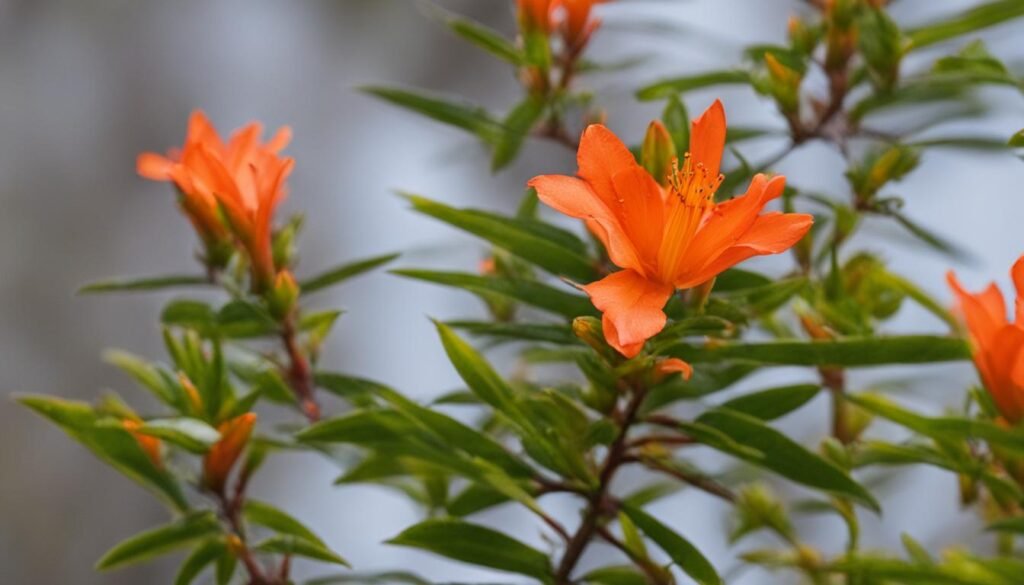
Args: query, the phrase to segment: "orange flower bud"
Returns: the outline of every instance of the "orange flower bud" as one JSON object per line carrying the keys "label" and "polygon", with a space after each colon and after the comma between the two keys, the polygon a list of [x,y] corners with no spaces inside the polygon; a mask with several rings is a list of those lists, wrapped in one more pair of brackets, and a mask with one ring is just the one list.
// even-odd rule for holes
{"label": "orange flower bud", "polygon": [[204,485],[213,492],[222,492],[233,467],[249,440],[257,417],[255,413],[250,412],[227,421],[221,424],[218,429],[221,436],[220,440],[211,447],[204,460]]}
{"label": "orange flower bud", "polygon": [[155,467],[159,468],[163,468],[162,453],[162,445],[160,440],[154,437],[136,431],[142,425],[138,420],[126,419],[122,421],[122,427],[132,435],[149,458]]}
{"label": "orange flower bud", "polygon": [[664,186],[668,184],[669,172],[677,155],[674,142],[668,131],[660,121],[655,120],[650,123],[641,148],[641,157],[642,165],[660,185]]}
{"label": "orange flower bud", "polygon": [[537,31],[545,33],[550,33],[552,26],[552,11],[554,7],[554,0],[517,0],[517,4],[520,26],[524,32]]}
{"label": "orange flower bud", "polygon": [[183,371],[178,371],[178,380],[185,393],[190,406],[191,406],[194,414],[200,414],[203,410],[203,404],[198,390],[193,383]]}

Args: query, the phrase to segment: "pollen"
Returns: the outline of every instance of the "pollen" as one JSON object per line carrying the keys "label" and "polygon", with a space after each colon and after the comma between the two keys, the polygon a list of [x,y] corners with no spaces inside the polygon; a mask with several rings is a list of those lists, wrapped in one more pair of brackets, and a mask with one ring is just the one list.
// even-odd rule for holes
{"label": "pollen", "polygon": [[680,168],[679,160],[675,158],[668,180],[671,193],[677,197],[682,204],[693,207],[708,207],[714,204],[714,195],[724,179],[724,175],[712,176],[707,167],[701,162],[694,163],[689,152],[684,155],[682,166]]}

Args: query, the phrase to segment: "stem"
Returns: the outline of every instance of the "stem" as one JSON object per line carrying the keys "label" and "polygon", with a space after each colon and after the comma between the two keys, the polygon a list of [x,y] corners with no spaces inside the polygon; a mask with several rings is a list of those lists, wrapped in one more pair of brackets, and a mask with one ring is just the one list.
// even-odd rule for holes
{"label": "stem", "polygon": [[283,320],[281,336],[290,364],[287,369],[287,377],[289,384],[299,401],[302,411],[310,422],[316,422],[320,417],[320,409],[315,399],[312,372],[307,359],[299,347],[293,314]]}
{"label": "stem", "polygon": [[597,530],[598,535],[604,540],[617,548],[633,561],[647,576],[651,584],[658,585],[663,585],[669,583],[666,579],[666,572],[648,559],[636,556],[627,546],[610,531],[605,527],[601,526]]}
{"label": "stem", "polygon": [[266,575],[264,569],[256,560],[246,540],[244,527],[241,521],[241,512],[244,501],[244,493],[245,481],[240,479],[232,496],[228,497],[222,492],[215,494],[219,509],[221,515],[228,525],[231,531],[231,536],[235,537],[239,545],[232,551],[241,561],[249,576],[249,585],[273,585],[286,582],[273,580]]}
{"label": "stem", "polygon": [[586,548],[600,527],[599,525],[609,508],[608,493],[612,479],[617,471],[624,463],[628,446],[627,439],[629,430],[636,421],[639,410],[647,393],[646,388],[635,386],[631,397],[621,418],[621,427],[618,435],[609,448],[608,453],[600,470],[596,489],[589,495],[588,502],[580,525],[569,541],[566,549],[555,575],[555,583],[559,585],[569,585],[571,574]]}
{"label": "stem", "polygon": [[730,489],[707,477],[695,474],[687,473],[681,470],[672,468],[650,459],[641,459],[641,462],[650,469],[662,472],[696,488],[730,503],[735,503],[737,498],[736,494]]}
{"label": "stem", "polygon": [[840,368],[832,368],[824,367],[819,369],[823,385],[830,391],[832,400],[832,436],[845,445],[851,443],[855,439],[849,426],[849,419],[845,397],[845,371]]}

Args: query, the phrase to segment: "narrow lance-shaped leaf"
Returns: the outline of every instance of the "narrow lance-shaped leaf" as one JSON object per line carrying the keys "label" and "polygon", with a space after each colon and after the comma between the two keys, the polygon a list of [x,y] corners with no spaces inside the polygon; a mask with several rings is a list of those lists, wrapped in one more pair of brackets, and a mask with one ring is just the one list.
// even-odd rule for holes
{"label": "narrow lance-shaped leaf", "polygon": [[308,279],[304,280],[300,283],[300,293],[305,295],[339,284],[351,278],[388,263],[398,257],[396,253],[373,257],[344,264],[330,269]]}
{"label": "narrow lance-shaped leaf", "polygon": [[105,280],[92,283],[82,286],[76,293],[81,294],[91,294],[115,292],[140,292],[192,286],[210,285],[211,283],[207,277],[198,275],[168,275],[160,276]]}
{"label": "narrow lance-shaped leaf", "polygon": [[997,0],[973,7],[942,20],[920,27],[908,31],[909,44],[908,51],[925,47],[1005,22],[1017,17],[1024,16],[1024,4],[1018,0]]}
{"label": "narrow lance-shaped leaf", "polygon": [[415,210],[482,238],[554,274],[589,282],[596,274],[593,262],[587,257],[584,244],[573,234],[539,221],[506,217],[492,213],[471,209],[458,209],[417,195],[405,194]]}
{"label": "narrow lance-shaped leaf", "polygon": [[643,101],[653,100],[667,97],[688,91],[717,85],[738,84],[751,84],[751,78],[750,73],[744,70],[722,70],[660,80],[654,83],[641,88],[637,92],[637,98]]}
{"label": "narrow lance-shaped leaf", "polygon": [[320,543],[289,535],[278,535],[261,542],[254,547],[258,551],[266,553],[274,553],[293,556],[298,556],[324,562],[346,566],[350,566],[346,560]]}
{"label": "narrow lance-shaped leaf", "polygon": [[862,367],[892,364],[913,364],[965,360],[970,358],[969,348],[963,340],[946,337],[922,335],[858,338],[854,337],[825,341],[777,341],[756,343],[722,342],[701,346],[679,343],[665,350],[670,355],[694,363],[704,363],[735,359],[739,359],[766,364]]}
{"label": "narrow lance-shaped leaf", "polygon": [[482,108],[417,91],[375,86],[368,86],[360,89],[392,104],[421,114],[443,123],[457,127],[477,136],[485,143],[491,145],[497,144],[503,135],[503,125]]}
{"label": "narrow lance-shaped leaf", "polygon": [[549,559],[545,554],[500,532],[481,526],[457,520],[447,519],[427,520],[409,528],[387,543],[427,550],[446,557],[472,564],[533,577],[544,583],[551,583],[553,578]]}
{"label": "narrow lance-shaped leaf", "polygon": [[623,511],[632,521],[647,537],[658,545],[684,572],[701,585],[721,585],[723,582],[714,567],[695,546],[686,539],[650,515],[635,506],[624,506]]}
{"label": "narrow lance-shaped leaf", "polygon": [[146,421],[134,431],[162,439],[180,446],[194,453],[204,453],[221,438],[218,431],[202,420],[186,417],[177,418],[153,419]]}
{"label": "narrow lance-shaped leaf", "polygon": [[189,585],[194,582],[201,572],[223,554],[228,554],[226,545],[219,539],[210,539],[198,545],[182,564],[174,581],[174,585]]}
{"label": "narrow lance-shaped leaf", "polygon": [[492,159],[492,171],[500,170],[513,160],[518,153],[527,135],[542,115],[546,107],[546,101],[532,95],[528,97],[511,110],[503,122],[504,134],[496,145]]}
{"label": "narrow lance-shaped leaf", "polygon": [[262,526],[281,534],[295,536],[322,546],[326,547],[323,541],[314,533],[298,520],[288,514],[269,504],[254,500],[246,500],[243,512],[245,519],[250,523]]}
{"label": "narrow lance-shaped leaf", "polygon": [[740,396],[723,403],[721,407],[752,416],[762,420],[773,420],[781,417],[801,407],[815,397],[821,388],[816,384],[800,384],[769,389]]}
{"label": "narrow lance-shaped leaf", "polygon": [[221,527],[213,514],[208,511],[187,516],[174,522],[140,533],[121,542],[107,552],[97,563],[97,568],[103,570],[111,569],[146,560],[172,551],[219,532]]}

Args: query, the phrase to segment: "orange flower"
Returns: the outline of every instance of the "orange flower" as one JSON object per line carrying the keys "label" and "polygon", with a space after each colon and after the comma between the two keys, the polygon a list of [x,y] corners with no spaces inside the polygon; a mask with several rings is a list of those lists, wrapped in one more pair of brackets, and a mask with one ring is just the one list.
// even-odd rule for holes
{"label": "orange flower", "polygon": [[556,4],[560,0],[517,0],[517,7],[521,27],[525,32],[537,30],[546,33],[550,33],[552,26],[552,12]]}
{"label": "orange flower", "polygon": [[662,331],[667,319],[662,309],[675,290],[699,286],[736,264],[753,256],[779,253],[793,246],[811,228],[812,216],[804,214],[761,213],[763,207],[783,192],[784,178],[755,175],[745,195],[717,204],[713,196],[723,177],[718,174],[726,133],[725,113],[718,100],[692,124],[691,152],[684,157],[681,167],[677,160],[664,188],[638,164],[626,146],[604,126],[592,125],[584,131],[578,151],[579,178],[555,175],[537,176],[529,182],[543,202],[564,214],[585,220],[607,249],[612,262],[623,269],[583,288],[603,315],[603,327],[606,340],[627,358],[639,354],[646,340]]}
{"label": "orange flower", "polygon": [[601,24],[599,19],[591,19],[591,11],[594,5],[606,0],[559,0],[565,12],[563,26],[563,34],[567,44],[575,48],[582,47],[587,41],[592,33]]}
{"label": "orange flower", "polygon": [[141,448],[149,458],[155,467],[162,468],[163,464],[161,450],[162,448],[160,440],[152,436],[141,433],[136,430],[142,425],[139,421],[130,419],[123,419],[122,424],[123,428],[129,432],[135,439]]}
{"label": "orange flower", "polygon": [[973,347],[974,361],[983,382],[1003,417],[1008,421],[1015,424],[1024,418],[1024,255],[1012,267],[1011,274],[1017,293],[1015,304],[1015,322],[1009,322],[1003,295],[993,282],[984,291],[974,294],[967,292],[961,285],[952,270],[947,275],[947,280],[955,294],[960,311],[964,317]]}
{"label": "orange flower", "polygon": [[[227,143],[223,142],[204,114],[196,110],[191,116],[185,144],[180,153],[174,152],[165,157],[152,153],[143,153],[137,160],[138,173],[147,178],[173,181],[182,193],[182,206],[204,240],[223,240],[229,228],[245,249],[251,262],[255,288],[261,290],[272,283],[275,273],[271,244],[271,230],[275,207],[287,196],[284,181],[294,165],[293,159],[278,154],[290,141],[290,129],[284,126],[266,144],[260,141],[261,125],[253,122],[235,132]],[[229,221],[227,226],[221,221],[219,210],[222,205]]]}
{"label": "orange flower", "polygon": [[204,460],[204,482],[207,488],[215,492],[221,492],[233,467],[249,440],[256,420],[256,414],[250,412],[224,422],[218,428],[221,436],[220,440],[211,447]]}

